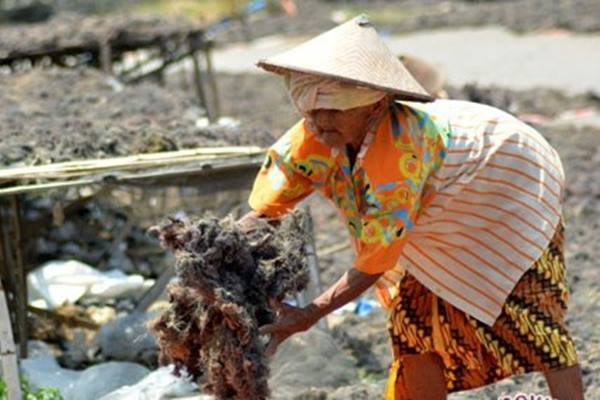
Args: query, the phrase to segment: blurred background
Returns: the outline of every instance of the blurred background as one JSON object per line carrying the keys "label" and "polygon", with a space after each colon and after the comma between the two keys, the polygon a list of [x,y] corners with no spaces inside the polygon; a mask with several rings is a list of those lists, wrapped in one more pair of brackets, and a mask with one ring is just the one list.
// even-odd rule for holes
{"label": "blurred background", "polygon": [[[595,327],[600,320],[599,259],[600,185],[600,0],[263,0],[259,1],[225,0],[0,0],[0,272],[26,391],[68,399],[207,398],[193,385],[171,377],[166,369],[158,369],[156,347],[144,324],[165,306],[164,285],[171,279],[173,259],[144,233],[168,215],[195,216],[210,212],[219,216],[244,214],[252,178],[262,160],[262,151],[299,119],[279,78],[255,68],[256,61],[282,51],[365,12],[388,45],[429,92],[438,97],[472,100],[502,108],[536,127],[561,154],[567,177],[566,203],[568,276],[572,291],[568,321],[581,357],[587,399],[600,398],[600,341]],[[289,341],[275,359],[270,385],[275,399],[381,399],[390,360],[385,314],[370,293],[329,318],[327,324]],[[353,263],[345,231],[332,205],[313,195],[302,205],[311,208],[322,288],[328,285]],[[518,376],[476,391],[451,395],[452,400],[491,398],[522,392],[548,394],[541,374]],[[8,388],[6,379],[0,381],[0,400]],[[132,397],[145,389],[155,397]]]}

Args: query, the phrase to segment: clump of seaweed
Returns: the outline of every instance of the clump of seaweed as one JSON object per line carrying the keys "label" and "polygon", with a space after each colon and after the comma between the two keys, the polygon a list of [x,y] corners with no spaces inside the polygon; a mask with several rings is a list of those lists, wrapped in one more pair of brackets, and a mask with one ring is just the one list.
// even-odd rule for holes
{"label": "clump of seaweed", "polygon": [[210,217],[192,221],[172,219],[150,232],[160,238],[162,246],[174,252],[176,259],[176,281],[168,286],[170,307],[149,325],[158,339],[161,364],[174,363],[177,374],[184,370],[198,382],[200,377],[207,377],[203,390],[221,399],[266,399],[269,394],[268,382],[269,369],[264,353],[266,343],[260,336],[258,328],[274,321],[275,313],[269,303],[269,299],[281,300],[302,290],[308,282],[308,270],[305,260],[305,234],[302,228],[304,216],[301,212],[295,212],[283,219],[277,228],[265,222],[248,231],[243,231],[230,216],[222,220]]}

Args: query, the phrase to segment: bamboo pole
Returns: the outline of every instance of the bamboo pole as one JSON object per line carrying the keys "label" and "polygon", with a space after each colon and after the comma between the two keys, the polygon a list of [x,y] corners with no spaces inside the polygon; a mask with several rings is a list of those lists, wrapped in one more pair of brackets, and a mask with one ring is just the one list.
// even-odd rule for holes
{"label": "bamboo pole", "polygon": [[2,281],[0,278],[0,360],[2,368],[3,378],[6,383],[8,391],[8,399],[22,399],[19,376],[18,362],[12,329],[12,326],[4,289],[2,285]]}
{"label": "bamboo pole", "polygon": [[206,160],[202,163],[199,162],[190,167],[185,165],[179,168],[171,169],[156,169],[125,174],[119,174],[118,172],[112,171],[110,175],[94,175],[82,179],[16,186],[0,189],[0,197],[28,193],[45,192],[49,190],[83,186],[98,185],[107,185],[134,184],[149,180],[153,181],[180,178],[186,176],[209,177],[218,174],[224,174],[230,171],[239,173],[242,168],[246,170],[257,168],[262,162],[263,153],[260,152],[256,154],[231,157],[222,157],[218,159]]}
{"label": "bamboo pole", "polygon": [[257,146],[229,146],[226,147],[186,149],[172,152],[163,152],[105,159],[99,159],[70,161],[45,165],[0,169],[0,182],[4,180],[33,179],[48,177],[73,176],[83,175],[94,172],[99,172],[118,168],[124,170],[173,165],[188,162],[233,157],[237,155],[249,155],[260,154],[263,150]]}

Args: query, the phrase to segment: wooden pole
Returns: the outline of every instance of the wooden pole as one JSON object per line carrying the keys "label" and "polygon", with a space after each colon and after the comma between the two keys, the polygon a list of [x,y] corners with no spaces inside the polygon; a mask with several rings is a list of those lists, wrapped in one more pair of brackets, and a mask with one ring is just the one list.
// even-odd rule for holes
{"label": "wooden pole", "polygon": [[[3,378],[7,386],[7,391],[8,399],[22,399],[19,375],[18,361],[14,339],[10,310],[8,305],[9,299],[3,285],[3,279],[5,278],[9,281],[14,281],[14,277],[11,273],[8,263],[8,256],[5,251],[4,227],[2,221],[2,216],[0,213],[0,364],[2,368]],[[12,303],[14,306],[14,297]]]}
{"label": "wooden pole", "polygon": [[150,306],[153,303],[158,299],[165,289],[168,284],[175,275],[175,270],[173,266],[169,266],[162,272],[160,276],[154,284],[142,297],[135,308],[134,313],[141,313],[146,311]]}
{"label": "wooden pole", "polygon": [[27,358],[27,342],[28,338],[27,321],[27,289],[25,265],[23,253],[23,239],[21,234],[22,230],[21,213],[21,206],[19,196],[13,196],[11,199],[12,221],[14,238],[15,261],[16,261],[15,275],[17,308],[16,313],[16,320],[18,328],[19,354],[21,358]]}
{"label": "wooden pole", "polygon": [[195,45],[195,40],[192,36],[188,40],[193,67],[193,75],[194,85],[198,99],[201,105],[206,111],[209,121],[212,121],[212,117],[211,112],[206,96],[200,63],[198,59],[198,51]]}
{"label": "wooden pole", "polygon": [[102,38],[99,42],[99,58],[101,69],[106,73],[110,75],[114,74],[113,73],[112,54],[112,47],[110,38],[111,37],[107,36]]}
{"label": "wooden pole", "polygon": [[221,114],[220,97],[214,71],[212,60],[212,42],[207,42],[204,50],[206,65],[206,72],[212,96],[212,104],[211,102],[213,118],[218,119]]}
{"label": "wooden pole", "polygon": [[19,376],[18,362],[10,318],[4,289],[2,285],[2,281],[0,278],[0,360],[3,374],[3,378],[7,386],[8,393],[8,399],[22,399]]}
{"label": "wooden pole", "polygon": [[[307,236],[307,241],[305,247],[310,276],[310,281],[306,291],[308,296],[311,300],[317,297],[322,291],[319,263],[316,251],[316,248],[314,238],[314,229],[312,217],[310,211],[310,209],[307,205],[305,208],[304,231]],[[326,319],[321,319],[317,325],[324,330],[328,329],[327,323]]]}
{"label": "wooden pole", "polygon": [[2,206],[4,205],[0,198],[0,279],[4,281],[5,289],[5,293],[9,294],[6,298],[8,305],[8,309],[13,311],[9,316],[13,322],[16,321],[15,310],[17,309],[16,300],[16,286],[14,272],[14,261],[12,258],[12,252],[10,248],[10,244],[6,238],[5,231],[5,226],[3,222],[4,217],[3,213],[4,209]]}

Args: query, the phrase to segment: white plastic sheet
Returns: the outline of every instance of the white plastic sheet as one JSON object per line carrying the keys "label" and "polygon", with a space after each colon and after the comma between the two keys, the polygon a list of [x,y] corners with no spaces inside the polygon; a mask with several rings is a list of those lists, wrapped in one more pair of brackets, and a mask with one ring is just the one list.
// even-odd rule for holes
{"label": "white plastic sheet", "polygon": [[[125,386],[104,396],[99,400],[159,400],[191,395],[197,393],[198,387],[185,378],[172,375],[173,366],[158,368],[136,384],[131,386]],[[208,400],[213,398],[207,396]]]}
{"label": "white plastic sheet", "polygon": [[146,280],[140,275],[127,275],[121,271],[115,270],[104,272],[99,271],[88,265],[75,260],[56,260],[44,264],[28,274],[27,280],[30,304],[39,308],[53,309],[67,303],[73,303],[85,296],[92,296],[100,298],[109,298],[126,296],[144,289],[152,284],[153,280]]}

